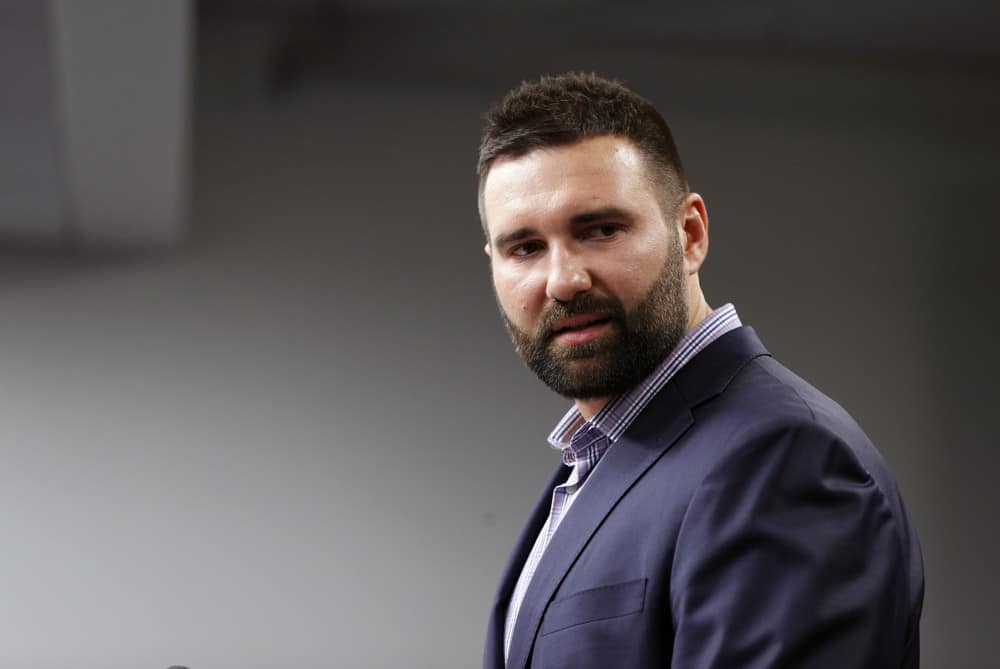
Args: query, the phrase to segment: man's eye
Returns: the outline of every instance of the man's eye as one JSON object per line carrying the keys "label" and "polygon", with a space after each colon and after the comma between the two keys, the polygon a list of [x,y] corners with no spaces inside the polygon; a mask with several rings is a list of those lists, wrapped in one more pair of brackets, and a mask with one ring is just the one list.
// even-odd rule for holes
{"label": "man's eye", "polygon": [[599,239],[612,237],[620,231],[621,227],[615,224],[602,224],[589,229],[588,233],[590,237]]}
{"label": "man's eye", "polygon": [[525,257],[535,254],[542,246],[537,242],[525,242],[511,248],[510,253],[511,256],[520,257]]}

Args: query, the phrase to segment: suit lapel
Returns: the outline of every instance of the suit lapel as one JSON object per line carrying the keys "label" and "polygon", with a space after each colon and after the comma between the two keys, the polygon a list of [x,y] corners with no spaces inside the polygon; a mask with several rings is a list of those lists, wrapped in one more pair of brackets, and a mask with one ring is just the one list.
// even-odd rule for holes
{"label": "suit lapel", "polygon": [[503,569],[499,586],[495,595],[488,628],[483,663],[485,669],[504,669],[503,645],[505,620],[508,602],[527,557],[550,510],[553,489],[567,479],[571,468],[561,464],[549,479],[528,520],[521,531]]}
{"label": "suit lapel", "polygon": [[[694,422],[685,400],[671,383],[663,388],[630,428],[608,451],[599,465],[593,470],[570,510],[562,521],[545,552],[532,579],[519,610],[507,665],[508,669],[523,669],[530,654],[541,619],[557,588],[593,534],[621,498],[642,475]],[[544,520],[544,515],[527,537],[522,536],[519,547],[524,549],[514,567],[518,572]],[[544,499],[544,507],[547,514],[550,499]],[[502,620],[500,635],[502,640]]]}

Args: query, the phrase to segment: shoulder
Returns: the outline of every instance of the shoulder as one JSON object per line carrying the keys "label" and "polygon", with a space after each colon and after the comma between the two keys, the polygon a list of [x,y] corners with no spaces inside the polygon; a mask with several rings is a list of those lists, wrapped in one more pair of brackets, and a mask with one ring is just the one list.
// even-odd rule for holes
{"label": "shoulder", "polygon": [[[764,666],[764,658],[782,656],[790,665],[803,666],[801,653],[809,652],[816,666],[895,666],[915,643],[924,583],[918,547],[891,474],[863,431],[839,405],[769,357],[758,357],[745,365],[720,394],[691,409],[695,420],[685,445],[688,460],[700,458],[694,452],[710,453],[692,486],[679,527],[671,573],[671,609],[677,623],[677,656],[700,661],[711,639],[726,638],[732,643],[715,654],[728,666]],[[759,664],[747,660],[744,650],[753,647],[760,649]]]}
{"label": "shoulder", "polygon": [[764,460],[777,458],[811,462],[819,469],[841,463],[837,470],[854,478],[865,476],[891,498],[895,493],[895,483],[882,457],[866,433],[842,406],[770,356],[763,356],[754,359],[741,369],[724,391],[711,401],[693,409],[696,423],[725,425],[727,429],[725,455],[727,460]]}
{"label": "shoulder", "polygon": [[[766,353],[743,360],[711,394],[685,396],[693,420],[686,434],[673,448],[664,467],[685,470],[685,498],[695,506],[708,504],[720,512],[734,499],[745,506],[757,504],[763,508],[798,503],[799,499],[826,495],[828,491],[853,491],[853,498],[871,510],[876,509],[894,526],[904,545],[915,545],[915,539],[895,480],[880,453],[856,421],[839,404]],[[834,495],[826,500],[842,502],[848,498]]]}

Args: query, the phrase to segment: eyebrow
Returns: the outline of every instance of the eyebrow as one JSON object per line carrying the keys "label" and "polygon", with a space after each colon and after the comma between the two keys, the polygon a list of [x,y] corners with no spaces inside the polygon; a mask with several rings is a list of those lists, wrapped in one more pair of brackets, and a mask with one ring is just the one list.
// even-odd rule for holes
{"label": "eyebrow", "polygon": [[[569,223],[573,227],[606,220],[619,219],[631,220],[633,216],[625,210],[614,206],[609,206],[576,214],[569,219]],[[529,227],[523,227],[516,230],[498,235],[493,239],[493,247],[502,248],[507,245],[527,238],[537,234],[536,229]]]}
{"label": "eyebrow", "polygon": [[535,228],[523,227],[508,233],[504,233],[496,236],[493,241],[493,246],[497,248],[502,248],[507,245],[524,239],[536,234]]}
{"label": "eyebrow", "polygon": [[612,219],[625,219],[630,220],[633,216],[625,210],[615,206],[609,206],[598,209],[581,213],[573,216],[570,220],[570,225],[578,225]]}

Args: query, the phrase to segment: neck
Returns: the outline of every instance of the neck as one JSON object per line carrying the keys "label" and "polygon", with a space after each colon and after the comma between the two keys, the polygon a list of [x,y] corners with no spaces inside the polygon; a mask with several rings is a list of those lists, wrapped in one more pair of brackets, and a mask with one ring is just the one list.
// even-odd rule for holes
{"label": "neck", "polygon": [[589,420],[607,404],[613,398],[607,397],[605,398],[598,398],[576,399],[575,402],[576,407],[585,420]]}
{"label": "neck", "polygon": [[696,326],[711,314],[712,308],[706,301],[702,292],[698,289],[695,301],[693,299],[693,307],[689,308],[689,318],[687,326],[689,331]]}

